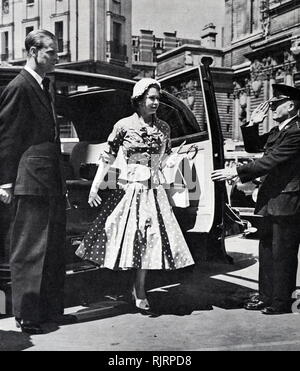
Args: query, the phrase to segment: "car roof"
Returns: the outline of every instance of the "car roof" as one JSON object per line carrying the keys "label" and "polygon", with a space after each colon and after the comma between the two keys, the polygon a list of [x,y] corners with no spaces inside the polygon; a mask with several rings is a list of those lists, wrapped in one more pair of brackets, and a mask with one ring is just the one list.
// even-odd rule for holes
{"label": "car roof", "polygon": [[[136,81],[115,76],[106,75],[97,73],[86,72],[82,71],[65,69],[60,68],[56,68],[54,72],[48,74],[49,77],[53,76],[58,77],[61,81],[68,82],[82,83],[86,82],[91,83],[95,83],[101,81],[105,81],[109,85],[117,87],[123,87],[132,88]],[[0,76],[6,76],[11,79],[21,71],[25,67],[21,66],[0,66]]]}

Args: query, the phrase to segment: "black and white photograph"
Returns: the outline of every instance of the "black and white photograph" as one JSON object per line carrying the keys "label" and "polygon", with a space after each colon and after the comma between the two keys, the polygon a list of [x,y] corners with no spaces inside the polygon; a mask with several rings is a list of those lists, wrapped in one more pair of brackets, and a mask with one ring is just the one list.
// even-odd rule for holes
{"label": "black and white photograph", "polygon": [[110,368],[154,369],[194,367],[200,352],[265,351],[300,351],[300,162],[300,0],[1,0],[0,5],[0,352],[96,351],[100,353],[99,365]]}

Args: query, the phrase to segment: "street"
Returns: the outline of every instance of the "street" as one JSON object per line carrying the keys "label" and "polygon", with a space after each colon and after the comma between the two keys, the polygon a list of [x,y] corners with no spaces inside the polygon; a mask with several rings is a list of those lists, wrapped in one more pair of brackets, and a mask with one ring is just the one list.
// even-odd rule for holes
{"label": "street", "polygon": [[[249,312],[242,308],[243,301],[249,294],[257,289],[257,280],[258,270],[257,255],[258,241],[239,237],[226,239],[226,250],[234,260],[234,264],[200,263],[193,271],[178,275],[180,281],[174,281],[168,285],[159,287],[152,284],[148,293],[155,315],[145,315],[135,312],[131,306],[121,298],[106,296],[102,300],[87,307],[66,308],[66,313],[76,314],[78,323],[57,328],[49,323],[46,335],[30,336],[20,333],[15,327],[13,318],[0,319],[0,350],[59,351],[206,351],[233,351],[300,350],[300,314],[288,314],[276,316],[265,316],[259,312]],[[298,272],[298,286],[300,286],[300,276]]]}

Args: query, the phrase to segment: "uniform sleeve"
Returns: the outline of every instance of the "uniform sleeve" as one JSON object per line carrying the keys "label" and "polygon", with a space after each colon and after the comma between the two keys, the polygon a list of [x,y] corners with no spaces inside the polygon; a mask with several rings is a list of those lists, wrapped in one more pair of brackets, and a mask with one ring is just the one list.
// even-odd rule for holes
{"label": "uniform sleeve", "polygon": [[107,146],[101,154],[99,160],[101,160],[105,162],[106,163],[112,164],[115,160],[117,156],[120,147],[123,143],[124,138],[125,134],[125,130],[120,122],[119,122],[114,126],[113,130],[109,136],[107,142]]}
{"label": "uniform sleeve", "polygon": [[259,131],[258,125],[254,125],[252,126],[241,126],[242,135],[243,137],[244,145],[246,152],[250,153],[254,153],[263,152],[264,148],[265,145],[269,135],[269,133],[263,134],[264,135],[259,135],[258,131]]}
{"label": "uniform sleeve", "polygon": [[300,156],[300,130],[294,131],[286,132],[284,140],[276,147],[271,150],[261,158],[254,161],[248,164],[240,166],[237,169],[238,174],[243,184],[244,183],[269,173],[276,167],[283,164],[288,161],[292,161],[296,157]]}

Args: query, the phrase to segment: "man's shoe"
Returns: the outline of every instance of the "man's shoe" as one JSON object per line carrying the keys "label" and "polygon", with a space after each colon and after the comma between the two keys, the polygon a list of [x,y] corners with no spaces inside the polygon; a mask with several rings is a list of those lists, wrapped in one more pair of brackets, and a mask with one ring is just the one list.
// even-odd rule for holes
{"label": "man's shoe", "polygon": [[21,329],[22,332],[33,335],[39,335],[44,333],[43,329],[41,328],[40,324],[32,322],[32,321],[23,320],[19,318],[15,318],[16,326],[16,327]]}
{"label": "man's shoe", "polygon": [[291,313],[291,308],[278,308],[270,306],[265,308],[261,311],[261,313],[267,315],[277,315]]}
{"label": "man's shoe", "polygon": [[268,304],[262,301],[257,301],[253,302],[251,301],[247,303],[246,303],[244,307],[244,309],[248,310],[257,311],[261,310],[267,307]]}

